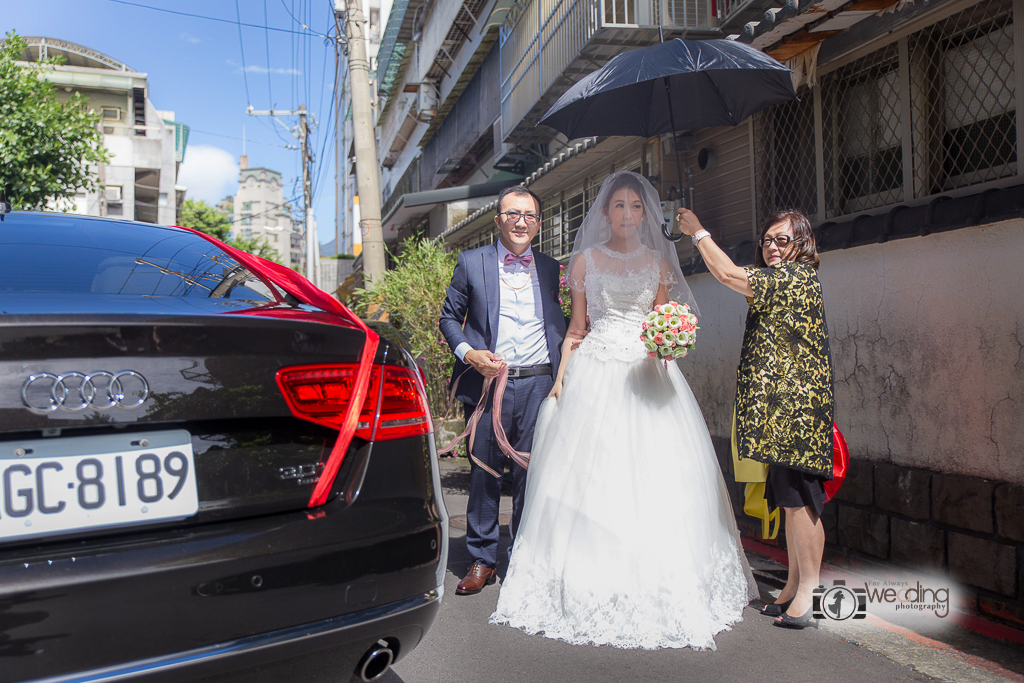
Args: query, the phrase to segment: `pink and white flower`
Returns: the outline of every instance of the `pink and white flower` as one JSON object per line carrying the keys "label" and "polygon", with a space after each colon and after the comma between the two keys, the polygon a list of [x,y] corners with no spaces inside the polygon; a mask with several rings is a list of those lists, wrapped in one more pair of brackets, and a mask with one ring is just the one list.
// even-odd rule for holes
{"label": "pink and white flower", "polygon": [[640,338],[644,345],[648,357],[665,361],[684,357],[695,347],[697,324],[697,318],[690,310],[689,305],[671,301],[654,308],[641,323],[641,333]]}

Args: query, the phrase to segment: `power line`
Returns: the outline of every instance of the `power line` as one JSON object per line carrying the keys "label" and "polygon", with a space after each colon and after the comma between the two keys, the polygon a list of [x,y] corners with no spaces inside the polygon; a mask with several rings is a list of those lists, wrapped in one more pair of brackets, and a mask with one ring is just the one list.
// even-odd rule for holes
{"label": "power line", "polygon": [[[266,48],[267,70],[268,89],[269,101],[272,109],[274,106],[274,101],[272,93],[272,77],[270,60],[269,39],[269,30],[265,30],[265,44]],[[265,24],[268,24],[267,1],[264,0],[264,6]]]}
{"label": "power line", "polygon": [[[284,0],[280,0],[282,5],[286,11],[295,23],[301,26],[308,31],[310,29],[296,18],[293,11],[289,9],[287,5],[285,4]],[[294,2],[293,5],[294,8]]]}
{"label": "power line", "polygon": [[272,208],[262,212],[254,214],[249,214],[233,220],[229,224],[234,225],[247,218],[261,217],[274,211],[280,211],[287,204],[289,211],[289,221],[293,220],[291,213],[291,203],[300,199],[303,195],[299,195],[286,200],[281,204],[277,204]]}
{"label": "power line", "polygon": [[243,140],[248,144],[259,144],[289,149],[297,149],[294,146],[282,145],[246,139],[238,137],[215,133],[196,129],[190,127],[190,134],[201,134],[224,138],[236,140]]}
{"label": "power line", "polygon": [[[146,5],[125,0],[107,0],[114,3],[157,11],[181,16],[231,24],[237,24],[240,26],[263,29],[292,34],[305,35],[309,34],[318,35],[309,31],[298,31],[290,29],[285,29],[267,26],[263,26],[240,22],[240,18],[236,21],[184,12]],[[317,35],[322,38],[329,38],[329,36]]]}
{"label": "power line", "polygon": [[245,63],[244,50],[244,44],[242,38],[240,15],[238,0],[235,0],[236,10],[236,16],[239,18],[237,23],[242,65],[243,75],[247,100],[247,105],[251,105],[251,100],[247,80],[247,68]]}

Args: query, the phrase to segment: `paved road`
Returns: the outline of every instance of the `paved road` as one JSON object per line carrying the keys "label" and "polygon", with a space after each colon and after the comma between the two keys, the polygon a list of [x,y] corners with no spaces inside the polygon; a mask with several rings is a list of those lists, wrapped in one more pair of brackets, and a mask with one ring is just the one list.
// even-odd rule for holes
{"label": "paved road", "polygon": [[[501,683],[566,682],[595,683],[629,681],[749,681],[753,683],[814,682],[869,683],[942,680],[958,682],[1024,681],[1024,677],[987,660],[989,656],[1008,667],[1024,670],[1015,652],[965,636],[960,649],[982,654],[970,655],[932,640],[860,621],[855,630],[840,631],[832,627],[796,632],[777,628],[756,612],[757,602],[747,609],[742,622],[716,638],[718,651],[666,650],[652,651],[622,650],[609,647],[575,646],[501,626],[489,625],[486,620],[497,602],[498,584],[475,596],[455,596],[455,586],[469,563],[460,516],[465,514],[468,481],[466,461],[442,461],[442,478],[448,510],[453,519],[445,597],[436,623],[420,646],[381,679],[382,683]],[[764,566],[765,560],[751,555],[752,565]],[[768,586],[762,586],[762,598],[769,599]],[[507,499],[503,499],[503,512],[510,512]]]}

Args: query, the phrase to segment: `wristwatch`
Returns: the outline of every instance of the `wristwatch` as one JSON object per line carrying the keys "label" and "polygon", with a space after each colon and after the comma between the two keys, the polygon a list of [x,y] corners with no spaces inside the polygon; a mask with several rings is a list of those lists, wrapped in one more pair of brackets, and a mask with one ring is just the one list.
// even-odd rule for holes
{"label": "wristwatch", "polygon": [[705,229],[702,229],[696,233],[691,237],[693,245],[697,246],[699,241],[704,238],[710,236],[710,232]]}

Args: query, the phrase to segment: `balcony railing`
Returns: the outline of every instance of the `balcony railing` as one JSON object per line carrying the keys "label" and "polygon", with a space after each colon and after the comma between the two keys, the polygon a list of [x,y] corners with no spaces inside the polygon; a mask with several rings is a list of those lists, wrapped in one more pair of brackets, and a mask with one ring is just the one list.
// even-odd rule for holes
{"label": "balcony railing", "polygon": [[569,86],[620,52],[657,43],[663,34],[669,35],[685,30],[691,35],[706,31],[709,35],[717,33],[717,0],[522,0],[510,11],[500,35],[502,121],[502,137],[505,142],[526,143],[547,139],[534,129],[539,118]]}

